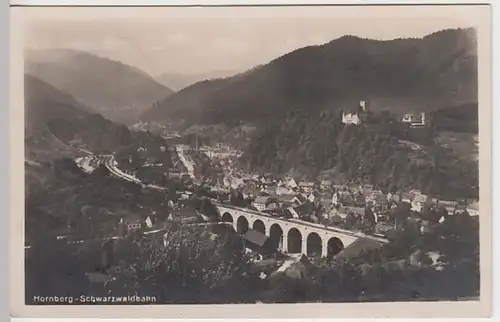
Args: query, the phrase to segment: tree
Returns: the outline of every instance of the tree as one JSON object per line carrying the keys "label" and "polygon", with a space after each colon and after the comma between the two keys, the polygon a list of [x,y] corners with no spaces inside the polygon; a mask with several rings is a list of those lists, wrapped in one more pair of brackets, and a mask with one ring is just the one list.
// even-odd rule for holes
{"label": "tree", "polygon": [[203,198],[201,202],[200,208],[200,212],[204,215],[210,218],[215,221],[218,221],[220,216],[219,212],[215,206],[210,199],[206,198]]}
{"label": "tree", "polygon": [[199,303],[217,301],[228,301],[240,298],[248,292],[249,280],[254,280],[255,276],[250,273],[249,263],[241,245],[235,237],[229,236],[213,240],[206,237],[202,231],[197,231],[187,227],[183,227],[175,231],[167,231],[164,244],[158,241],[144,240],[139,241],[140,251],[137,257],[121,261],[121,269],[114,277],[113,283],[108,285],[110,291],[114,294],[133,294],[137,292],[147,290],[150,294],[154,294],[161,303]]}
{"label": "tree", "polygon": [[364,218],[363,218],[366,225],[365,227],[369,230],[373,230],[375,226],[376,222],[376,220],[375,215],[370,207],[365,207]]}
{"label": "tree", "polygon": [[409,204],[405,203],[400,203],[394,211],[394,216],[396,229],[403,229],[407,224],[408,219],[411,213],[411,209]]}
{"label": "tree", "polygon": [[351,229],[358,225],[359,221],[357,217],[354,213],[350,212],[349,212],[346,217],[346,229]]}
{"label": "tree", "polygon": [[230,197],[230,202],[232,205],[241,207],[245,205],[245,201],[242,192],[239,190],[235,190],[231,192]]}
{"label": "tree", "polygon": [[25,270],[26,277],[25,294],[27,303],[33,303],[35,296],[72,296],[76,297],[89,291],[90,286],[84,270],[83,262],[73,255],[74,247],[68,244],[64,241],[58,241],[54,238],[41,237],[40,239],[33,241],[32,248],[27,251]]}

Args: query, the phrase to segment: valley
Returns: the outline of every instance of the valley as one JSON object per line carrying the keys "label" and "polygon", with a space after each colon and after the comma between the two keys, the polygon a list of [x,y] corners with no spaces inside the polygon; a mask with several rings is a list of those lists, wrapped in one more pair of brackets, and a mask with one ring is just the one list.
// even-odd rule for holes
{"label": "valley", "polygon": [[[52,50],[29,53],[25,78],[25,238],[27,293],[48,296],[55,291],[73,295],[85,292],[102,296],[142,293],[155,295],[155,304],[174,304],[414,301],[425,299],[451,300],[479,297],[478,261],[479,243],[479,201],[477,71],[477,57],[473,29],[442,30],[424,37],[381,41],[346,35],[322,45],[303,47],[242,73],[192,82],[185,80],[170,89],[138,68],[110,59],[75,50]],[[449,286],[465,276],[473,276],[455,289]]]}

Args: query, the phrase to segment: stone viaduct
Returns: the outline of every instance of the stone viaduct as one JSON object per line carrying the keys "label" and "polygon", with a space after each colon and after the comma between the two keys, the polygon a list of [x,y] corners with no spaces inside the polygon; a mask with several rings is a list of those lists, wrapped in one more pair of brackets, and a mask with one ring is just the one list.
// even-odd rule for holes
{"label": "stone viaduct", "polygon": [[334,256],[360,238],[367,238],[382,244],[389,242],[386,239],[357,232],[349,231],[333,227],[316,224],[294,219],[287,219],[273,216],[260,212],[252,210],[219,203],[214,203],[220,214],[221,222],[231,222],[234,230],[240,234],[244,234],[248,229],[253,229],[262,233],[270,237],[275,243],[278,250],[284,253],[298,254],[302,254],[325,257]]}

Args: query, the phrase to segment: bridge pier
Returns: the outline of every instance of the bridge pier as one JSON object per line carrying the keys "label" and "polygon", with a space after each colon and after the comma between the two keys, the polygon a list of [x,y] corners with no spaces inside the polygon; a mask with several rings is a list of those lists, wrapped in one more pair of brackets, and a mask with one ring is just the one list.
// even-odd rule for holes
{"label": "bridge pier", "polygon": [[[309,242],[310,250],[323,257],[333,256],[347,247],[360,238],[369,238],[381,245],[389,242],[385,239],[359,233],[354,233],[349,231],[336,228],[328,228],[320,225],[294,220],[287,220],[279,218],[275,218],[258,212],[247,209],[230,206],[226,206],[216,203],[219,210],[225,222],[231,222],[235,231],[238,232],[238,223],[240,222],[240,233],[245,232],[241,228],[255,229],[262,232],[266,235],[273,238],[278,250],[284,253],[294,252],[307,255]],[[259,224],[254,226],[259,220]]]}
{"label": "bridge pier", "polygon": [[306,256],[308,255],[307,252],[307,234],[306,236],[302,236],[302,237],[301,254],[305,254]]}
{"label": "bridge pier", "polygon": [[286,253],[288,252],[288,241],[287,236],[283,234],[280,239],[280,244],[279,249],[280,247],[281,252]]}
{"label": "bridge pier", "polygon": [[322,258],[326,258],[328,255],[328,240],[329,240],[325,235],[322,239],[322,247],[321,256]]}

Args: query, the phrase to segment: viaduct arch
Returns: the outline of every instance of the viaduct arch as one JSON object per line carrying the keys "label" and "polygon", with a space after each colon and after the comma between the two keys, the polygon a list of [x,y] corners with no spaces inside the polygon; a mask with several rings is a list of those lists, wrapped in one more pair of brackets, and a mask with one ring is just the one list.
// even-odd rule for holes
{"label": "viaduct arch", "polygon": [[361,237],[373,239],[381,244],[386,243],[387,240],[375,237],[331,227],[326,227],[316,224],[274,217],[252,210],[217,204],[217,208],[221,214],[221,222],[232,223],[234,229],[237,233],[242,234],[246,233],[249,229],[253,229],[267,235],[275,244],[277,249],[282,252],[287,253],[305,254],[309,256],[318,257],[333,257],[345,248]]}
{"label": "viaduct arch", "polygon": [[263,234],[266,234],[266,229],[265,224],[261,221],[263,220],[258,219],[256,220],[255,220],[253,224],[253,228],[252,229],[257,231]]}

